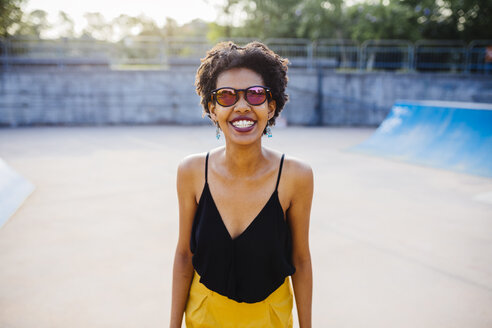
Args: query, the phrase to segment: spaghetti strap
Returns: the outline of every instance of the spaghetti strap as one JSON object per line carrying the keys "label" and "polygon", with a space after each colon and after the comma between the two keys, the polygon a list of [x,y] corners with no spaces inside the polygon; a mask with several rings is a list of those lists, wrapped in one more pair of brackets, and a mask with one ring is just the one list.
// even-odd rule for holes
{"label": "spaghetti strap", "polygon": [[207,152],[205,166],[205,183],[208,183],[208,164],[209,152]]}
{"label": "spaghetti strap", "polygon": [[285,153],[284,155],[283,153],[281,158],[279,170],[276,186],[275,191],[277,191],[280,179],[283,163]]}

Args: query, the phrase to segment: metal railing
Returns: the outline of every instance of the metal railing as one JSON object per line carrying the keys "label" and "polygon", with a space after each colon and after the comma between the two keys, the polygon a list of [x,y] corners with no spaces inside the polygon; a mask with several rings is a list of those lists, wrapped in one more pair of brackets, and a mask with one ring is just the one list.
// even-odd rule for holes
{"label": "metal railing", "polygon": [[412,42],[405,40],[367,40],[362,43],[360,51],[360,55],[359,70],[412,70],[412,65],[414,53]]}
{"label": "metal railing", "polygon": [[[492,74],[492,40],[475,40],[466,45],[463,41],[421,40],[414,43],[407,40],[368,40],[360,44],[354,40],[324,39],[313,41],[306,39],[282,39],[276,38],[263,40],[269,47],[281,56],[288,58],[292,67],[311,69],[319,67],[327,69],[369,71],[406,71]],[[0,39],[0,67],[4,70],[26,67],[30,68],[39,67],[105,67],[109,69],[139,68],[162,69],[179,66],[198,66],[201,58],[214,45],[204,38],[165,38],[149,36],[147,37],[130,37],[117,42],[108,42],[89,39],[63,39],[51,40],[31,38],[18,38]],[[234,42],[243,45],[256,38],[231,38]]]}
{"label": "metal railing", "polygon": [[417,71],[439,71],[462,72],[467,69],[466,61],[467,57],[467,53],[466,44],[461,41],[452,41],[444,40],[440,41],[420,40],[415,43],[415,61],[414,66]]}
{"label": "metal railing", "polygon": [[491,40],[474,40],[468,44],[466,53],[467,57],[466,66],[466,71],[474,73],[477,72],[483,72],[488,74],[492,74],[492,44]]}
{"label": "metal railing", "polygon": [[313,44],[314,50],[314,56],[317,67],[345,69],[357,69],[359,65],[360,50],[360,46],[358,42],[352,40],[338,39],[320,39]]}

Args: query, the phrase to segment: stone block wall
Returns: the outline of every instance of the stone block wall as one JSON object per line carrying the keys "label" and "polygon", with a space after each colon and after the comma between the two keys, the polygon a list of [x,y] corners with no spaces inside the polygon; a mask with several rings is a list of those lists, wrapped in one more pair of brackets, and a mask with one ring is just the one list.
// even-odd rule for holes
{"label": "stone block wall", "polygon": [[[202,118],[202,111],[194,85],[195,70],[182,68],[165,71],[115,71],[103,69],[97,70],[25,70],[0,73],[0,126],[59,125],[138,124],[208,124],[208,118]],[[319,75],[317,71],[290,70],[288,91],[290,98],[282,114],[289,124],[298,125],[316,124],[320,119],[318,101],[322,98],[322,112],[321,119],[324,125],[345,125],[376,126],[385,118],[395,100],[404,99],[492,102],[492,80],[490,76],[469,75],[374,73],[337,73],[324,71],[319,85]],[[322,89],[322,97],[318,96]]]}

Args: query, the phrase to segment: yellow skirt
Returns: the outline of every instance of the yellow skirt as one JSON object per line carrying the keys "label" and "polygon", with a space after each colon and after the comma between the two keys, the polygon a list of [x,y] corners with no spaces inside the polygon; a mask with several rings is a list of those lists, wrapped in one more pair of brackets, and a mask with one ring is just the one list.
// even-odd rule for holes
{"label": "yellow skirt", "polygon": [[277,328],[293,328],[293,322],[292,309],[293,307],[293,293],[289,277],[286,278],[284,283],[264,300],[256,303],[239,303],[224,296],[210,290],[206,286],[199,282],[200,277],[195,270],[185,310],[185,320],[187,328],[221,328],[225,327],[244,328],[254,327]]}

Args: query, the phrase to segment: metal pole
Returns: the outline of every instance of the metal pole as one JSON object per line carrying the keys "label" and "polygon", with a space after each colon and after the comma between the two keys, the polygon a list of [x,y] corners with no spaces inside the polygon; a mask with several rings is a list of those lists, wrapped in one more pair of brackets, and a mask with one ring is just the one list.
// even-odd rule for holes
{"label": "metal pole", "polygon": [[471,56],[470,53],[471,50],[470,47],[466,47],[465,54],[464,66],[463,73],[466,74],[470,73],[469,61]]}
{"label": "metal pole", "polygon": [[163,38],[160,38],[159,41],[159,59],[160,69],[164,69],[165,65],[165,46]]}
{"label": "metal pole", "polygon": [[312,42],[307,45],[307,50],[308,70],[312,70],[313,66],[313,48],[314,42]]}
{"label": "metal pole", "polygon": [[414,61],[415,55],[415,49],[414,45],[410,45],[409,43],[408,48],[408,71],[412,71],[411,72],[415,71],[415,59]]}
{"label": "metal pole", "polygon": [[364,68],[366,54],[366,50],[367,44],[369,40],[365,40],[361,45],[359,49],[359,71],[362,71]]}
{"label": "metal pole", "polygon": [[1,46],[2,44],[3,52],[3,65],[4,71],[7,71],[9,68],[9,44],[10,46],[9,41],[11,41],[7,38],[2,38],[0,42]]}
{"label": "metal pole", "polygon": [[318,126],[322,126],[323,124],[323,69],[321,65],[317,65],[317,101],[315,109],[316,116],[316,120],[315,125]]}

